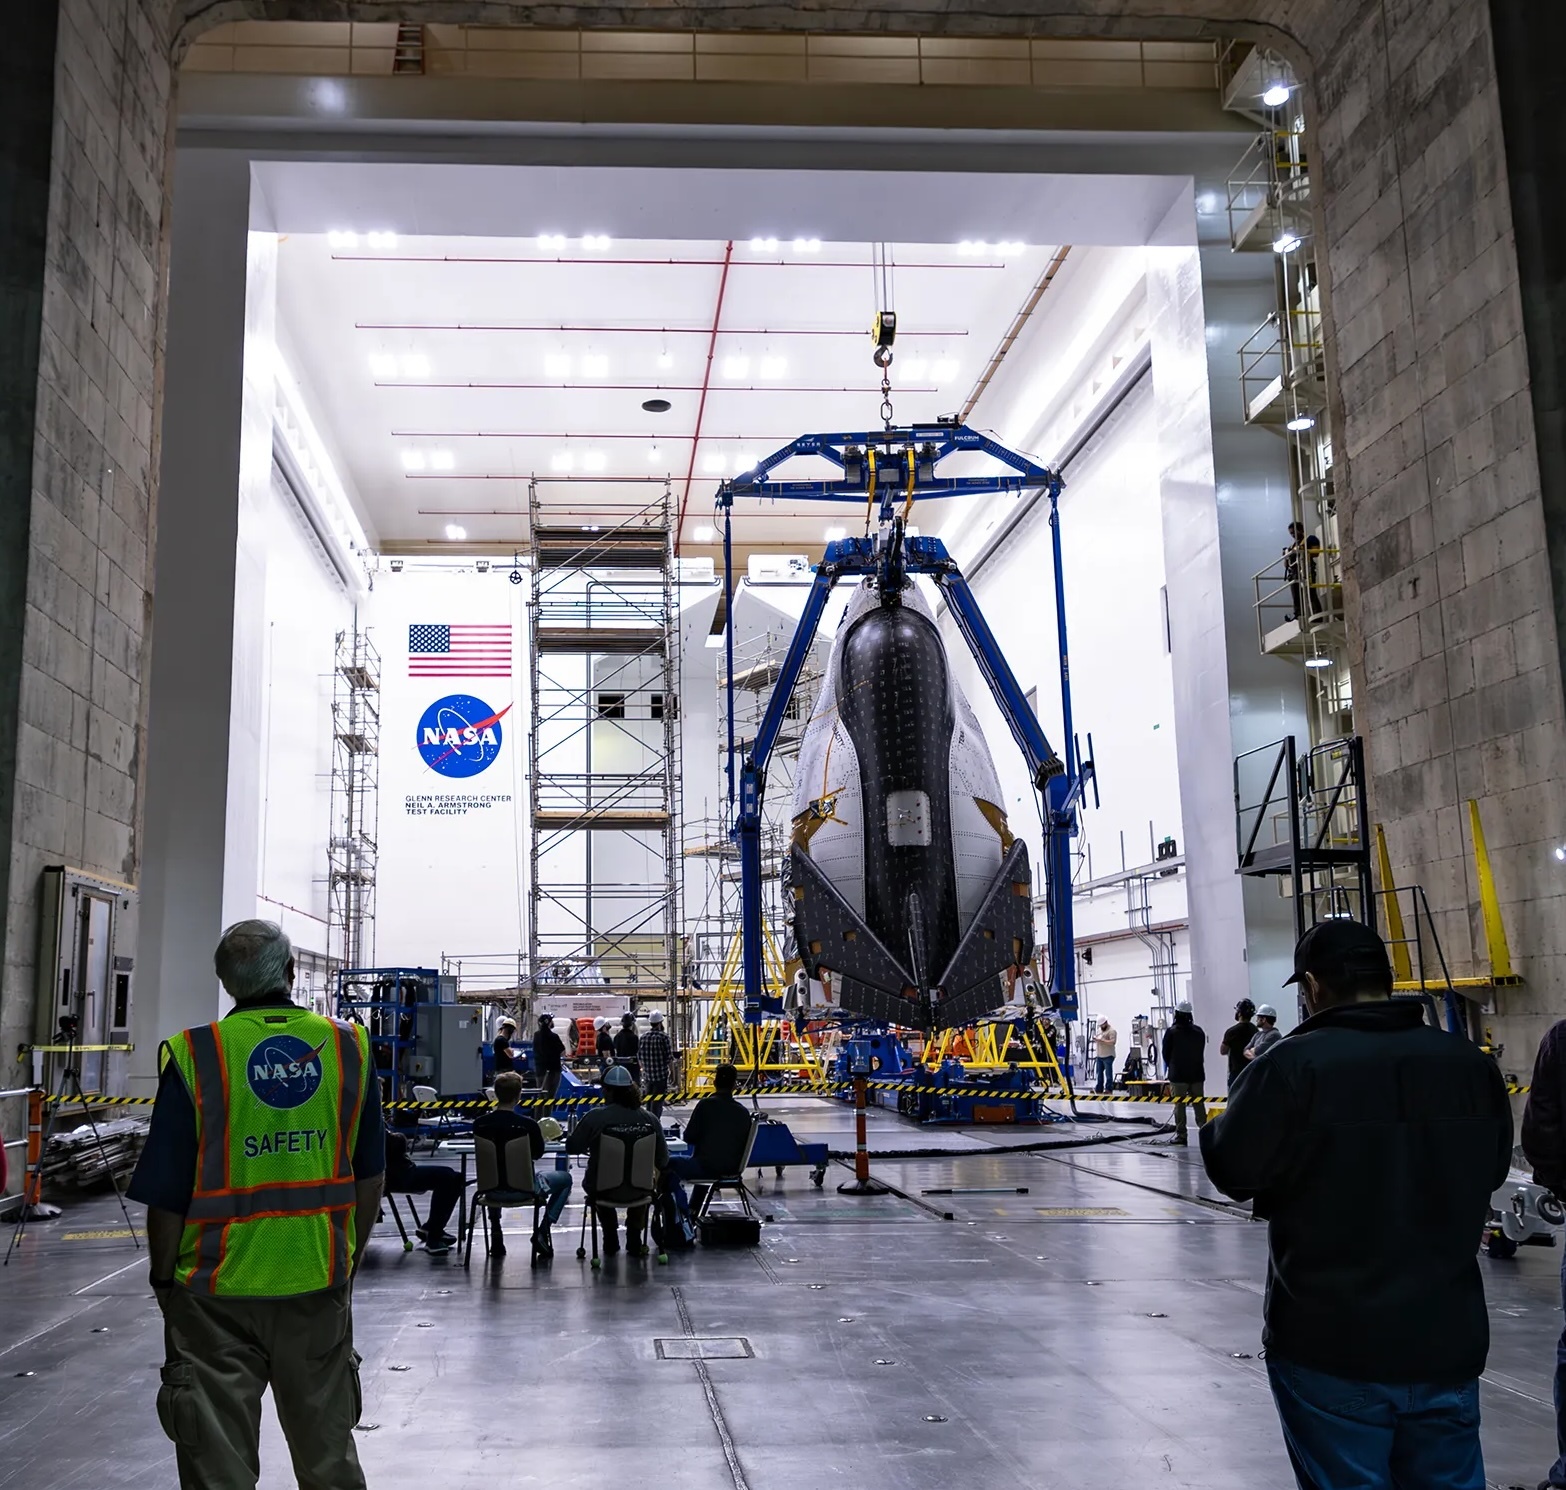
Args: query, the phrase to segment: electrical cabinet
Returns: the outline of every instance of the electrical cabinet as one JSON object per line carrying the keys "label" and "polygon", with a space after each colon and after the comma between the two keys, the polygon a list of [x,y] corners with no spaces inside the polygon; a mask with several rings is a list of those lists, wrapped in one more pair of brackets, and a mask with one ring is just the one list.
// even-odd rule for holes
{"label": "electrical cabinet", "polygon": [[415,1037],[412,1075],[417,1080],[434,1086],[443,1094],[463,1094],[482,1091],[482,1045],[484,1037],[482,1011],[478,1006],[439,1003],[426,1005],[420,1010]]}

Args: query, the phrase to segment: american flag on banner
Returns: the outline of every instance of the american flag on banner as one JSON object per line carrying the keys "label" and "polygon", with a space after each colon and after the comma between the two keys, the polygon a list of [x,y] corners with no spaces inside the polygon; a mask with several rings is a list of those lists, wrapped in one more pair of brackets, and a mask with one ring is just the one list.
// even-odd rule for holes
{"label": "american flag on banner", "polygon": [[512,628],[511,624],[419,623],[408,626],[409,677],[510,677],[512,673]]}

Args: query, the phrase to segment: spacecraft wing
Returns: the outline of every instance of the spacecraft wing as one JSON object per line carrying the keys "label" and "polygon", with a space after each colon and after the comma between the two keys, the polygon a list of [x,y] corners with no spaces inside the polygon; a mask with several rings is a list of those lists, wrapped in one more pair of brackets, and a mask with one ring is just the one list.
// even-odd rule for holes
{"label": "spacecraft wing", "polygon": [[[835,987],[853,986],[905,1001],[905,991],[911,988],[914,980],[805,852],[797,846],[792,849],[790,883],[796,898],[796,932],[803,964],[817,978],[823,966],[836,975]],[[849,1005],[843,992],[837,1001],[851,1012],[867,1012]],[[918,999],[907,1000],[910,1009],[917,1010]]]}
{"label": "spacecraft wing", "polygon": [[996,979],[1008,969],[1028,962],[1033,950],[1031,879],[1026,842],[1014,841],[937,985],[934,1014],[937,1027],[963,1025],[996,1008],[1002,1001]]}

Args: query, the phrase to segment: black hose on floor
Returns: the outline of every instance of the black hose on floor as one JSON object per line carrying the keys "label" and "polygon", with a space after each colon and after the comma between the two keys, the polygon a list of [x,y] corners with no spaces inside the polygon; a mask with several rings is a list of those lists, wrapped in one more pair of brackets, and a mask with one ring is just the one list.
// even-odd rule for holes
{"label": "black hose on floor", "polygon": [[[937,1148],[899,1150],[872,1150],[869,1156],[871,1161],[963,1158],[981,1156],[1032,1153],[1099,1146],[1155,1136],[1168,1128],[1169,1124],[1159,1124],[1140,1132],[1102,1135],[1059,1141],[965,1149]],[[836,1160],[850,1160],[854,1158],[854,1150],[839,1151],[829,1150],[829,1157]],[[1153,1120],[1122,1119],[1149,1123]]]}

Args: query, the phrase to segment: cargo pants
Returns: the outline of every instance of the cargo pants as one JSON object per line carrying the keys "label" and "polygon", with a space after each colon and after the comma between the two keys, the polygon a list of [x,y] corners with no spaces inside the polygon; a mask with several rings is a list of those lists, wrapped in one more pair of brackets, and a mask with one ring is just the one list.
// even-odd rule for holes
{"label": "cargo pants", "polygon": [[165,1310],[166,1360],[156,1404],[161,1426],[174,1443],[181,1490],[255,1490],[259,1475],[259,1437],[262,1396],[270,1385],[300,1490],[365,1490],[352,1433],[362,1408],[358,1354],[353,1350],[350,1291],[346,1286],[294,1298],[257,1299],[201,1296],[177,1285],[171,1292]]}

